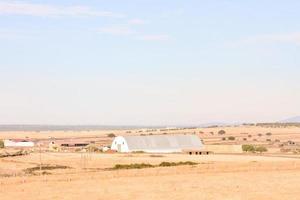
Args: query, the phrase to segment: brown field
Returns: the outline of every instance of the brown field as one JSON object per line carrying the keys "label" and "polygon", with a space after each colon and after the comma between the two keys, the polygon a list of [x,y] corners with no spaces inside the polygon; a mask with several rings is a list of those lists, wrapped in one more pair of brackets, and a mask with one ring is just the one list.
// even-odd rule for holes
{"label": "brown field", "polygon": [[[171,154],[126,154],[53,152],[44,151],[40,153],[36,151],[28,155],[12,157],[0,158],[0,200],[21,199],[25,200],[40,199],[73,199],[178,199],[219,199],[223,200],[266,199],[300,199],[300,155],[289,153],[280,153],[276,138],[280,143],[290,140],[300,142],[300,128],[265,128],[252,126],[244,127],[232,127],[176,130],[172,131],[153,131],[153,134],[161,134],[165,132],[169,134],[181,132],[200,135],[206,145],[214,145],[230,149],[227,145],[240,145],[246,143],[262,144],[273,150],[262,154],[244,153],[203,155]],[[137,130],[125,131],[96,131],[74,132],[70,131],[52,132],[20,132],[0,133],[0,138],[29,138],[43,141],[47,141],[50,137],[66,139],[71,138],[96,140],[98,144],[108,144],[112,140],[105,135],[112,132],[116,135],[133,134],[148,134],[152,132]],[[191,161],[199,164],[193,165],[121,170],[107,170],[118,164],[146,163],[156,165],[162,162],[180,162],[183,161]],[[39,166],[40,162],[44,165],[57,165],[70,167],[65,169],[41,170],[48,173],[42,175],[38,169],[35,174],[24,173],[26,169]],[[235,141],[222,140],[222,137],[235,136]],[[216,133],[222,128],[227,133],[221,136]],[[271,132],[272,136],[265,136],[267,132]],[[244,136],[252,140],[243,141]],[[262,133],[261,138],[256,134]],[[267,142],[267,138],[272,140]],[[214,132],[213,136],[210,132]],[[248,135],[252,135],[251,139]]]}

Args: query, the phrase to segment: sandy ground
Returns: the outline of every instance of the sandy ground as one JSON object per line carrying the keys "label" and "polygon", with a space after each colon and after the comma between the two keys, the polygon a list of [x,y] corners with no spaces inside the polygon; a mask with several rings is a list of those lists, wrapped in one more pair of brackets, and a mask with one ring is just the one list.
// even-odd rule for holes
{"label": "sandy ground", "polygon": [[[290,140],[300,143],[300,128],[291,127],[285,128],[266,128],[251,126],[231,127],[161,131],[156,131],[151,134],[174,134],[178,133],[197,134],[204,141],[205,145],[217,144],[219,149],[222,144],[238,145],[247,143],[268,145],[269,152],[264,154],[215,154],[202,156],[181,154],[159,154],[154,155],[148,154],[121,154],[44,152],[40,154],[36,152],[29,155],[16,157],[0,158],[0,200],[6,200],[17,199],[30,200],[93,199],[129,200],[134,199],[202,199],[219,200],[293,199],[298,200],[300,196],[300,156],[296,154],[281,154],[275,140],[282,142]],[[69,138],[97,140],[101,144],[109,145],[112,138],[107,137],[107,134],[112,133],[116,135],[136,135],[152,133],[141,130],[125,130],[109,131],[76,131],[30,132],[0,132],[0,139],[19,138],[26,138],[46,141],[52,138]],[[155,165],[165,161],[169,162],[192,161],[200,164],[193,166],[161,167],[145,169],[119,170],[112,171],[106,170],[117,164],[147,163]],[[39,166],[41,160],[42,164],[61,165],[72,167],[68,169],[58,169],[49,171],[50,175],[34,176],[23,173],[25,169]],[[222,140],[222,137],[228,137],[235,136],[235,141]],[[226,135],[218,135],[218,130],[226,130]],[[272,136],[266,136],[267,132],[271,132]],[[271,138],[271,142],[265,140]]]}
{"label": "sandy ground", "polygon": [[[299,187],[300,171],[282,171],[280,172],[252,172],[218,173],[205,173],[179,174],[147,176],[133,176],[108,178],[98,177],[97,174],[85,174],[80,178],[76,176],[68,179],[56,176],[47,179],[47,181],[42,179],[29,183],[20,183],[9,185],[1,185],[0,191],[1,199],[22,199],[26,200],[35,199],[117,199],[179,199],[226,199],[230,200],[241,199],[276,199],[280,200],[285,199],[299,199],[300,193]],[[147,169],[142,171],[146,173]],[[73,180],[72,178],[79,178]],[[91,176],[88,178],[84,177]]]}
{"label": "sandy ground", "polygon": [[[1,200],[20,199],[69,199],[145,199],[223,199],[299,199],[300,193],[300,161],[299,156],[292,157],[288,156],[240,155],[217,155],[193,156],[178,154],[165,154],[158,157],[148,154],[87,154],[85,159],[82,153],[47,153],[42,156],[44,163],[51,164],[58,164],[70,166],[74,169],[51,171],[52,175],[7,177],[0,178],[0,190]],[[192,161],[200,164],[193,166],[163,167],[144,169],[121,170],[111,171],[103,170],[116,164],[145,163],[158,164],[163,161],[175,162],[184,161]],[[32,154],[27,156],[0,159],[0,169],[6,166],[19,171],[30,166],[36,166],[39,162],[39,154]],[[83,163],[86,158],[85,165]]]}

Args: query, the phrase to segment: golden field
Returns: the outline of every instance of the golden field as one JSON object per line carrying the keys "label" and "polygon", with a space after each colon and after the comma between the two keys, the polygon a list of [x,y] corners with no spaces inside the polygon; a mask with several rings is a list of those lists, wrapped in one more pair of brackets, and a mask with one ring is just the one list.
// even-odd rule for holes
{"label": "golden field", "polygon": [[[262,154],[229,152],[224,154],[198,155],[176,154],[148,154],[144,153],[134,154],[70,152],[59,152],[35,151],[28,155],[12,157],[0,158],[0,200],[21,199],[27,200],[36,199],[58,199],[121,199],[220,199],[224,200],[265,199],[299,199],[300,193],[300,155],[291,153],[281,153],[279,144],[291,140],[296,142],[300,141],[300,129],[295,127],[283,128],[266,128],[251,126],[242,126],[238,127],[230,127],[158,131],[133,130],[103,131],[90,131],[74,132],[70,131],[42,132],[0,132],[0,138],[26,138],[41,140],[46,140],[50,138],[91,138],[99,143],[108,144],[113,139],[107,137],[108,132],[116,135],[135,134],[169,134],[182,133],[197,134],[207,146],[219,146],[230,150],[229,145],[239,145],[247,143],[265,145],[270,151]],[[146,163],[156,165],[162,162],[183,162],[189,160],[198,164],[192,165],[135,169],[129,169],[109,170],[117,164]],[[38,167],[41,161],[43,165],[60,166],[66,166],[66,169],[59,169],[45,170],[42,176],[38,169],[36,174],[25,174],[26,169]],[[236,139],[232,141],[221,139],[233,135]],[[227,131],[224,135],[217,134],[220,129]],[[269,136],[264,135],[268,132],[273,133]],[[242,138],[247,137],[247,142]],[[259,132],[263,136],[258,136]]]}

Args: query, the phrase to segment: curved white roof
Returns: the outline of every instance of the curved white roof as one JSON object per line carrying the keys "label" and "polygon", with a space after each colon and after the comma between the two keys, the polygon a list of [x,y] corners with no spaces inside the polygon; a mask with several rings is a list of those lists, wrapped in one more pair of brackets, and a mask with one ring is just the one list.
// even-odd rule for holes
{"label": "curved white roof", "polygon": [[198,150],[204,146],[198,136],[194,135],[150,135],[148,136],[123,136],[127,143],[129,151],[147,150],[151,150],[155,151],[160,150],[168,150],[181,151],[185,149],[193,150],[192,149]]}

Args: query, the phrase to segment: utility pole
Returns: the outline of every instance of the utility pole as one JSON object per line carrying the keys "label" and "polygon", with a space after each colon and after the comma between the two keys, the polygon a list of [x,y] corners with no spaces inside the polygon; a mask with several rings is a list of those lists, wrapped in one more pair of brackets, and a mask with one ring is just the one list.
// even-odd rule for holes
{"label": "utility pole", "polygon": [[42,154],[41,149],[41,144],[39,144],[39,159],[40,167],[39,165],[40,171],[40,176],[42,173],[42,157],[41,152]]}

